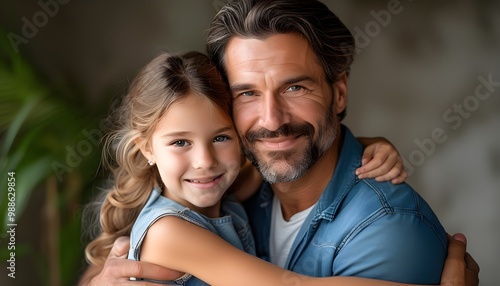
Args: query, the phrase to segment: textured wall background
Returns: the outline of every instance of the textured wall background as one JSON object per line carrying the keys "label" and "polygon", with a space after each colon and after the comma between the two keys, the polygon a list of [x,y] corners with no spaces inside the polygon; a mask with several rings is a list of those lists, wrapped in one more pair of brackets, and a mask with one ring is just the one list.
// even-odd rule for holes
{"label": "textured wall background", "polygon": [[[358,54],[354,63],[350,80],[348,117],[345,123],[359,136],[384,136],[395,144],[405,159],[411,175],[409,181],[434,208],[449,232],[465,232],[469,240],[468,248],[481,267],[481,285],[496,285],[500,279],[498,261],[500,234],[500,88],[500,3],[496,1],[413,1],[409,0],[359,1],[325,1],[323,1],[346,23],[358,41]],[[28,41],[12,45],[13,49],[19,49],[52,83],[62,83],[69,79],[78,82],[84,93],[87,104],[97,103],[107,96],[121,94],[138,69],[161,50],[180,51],[195,50],[204,51],[205,30],[214,14],[226,1],[84,1],[80,0],[52,2],[58,4],[46,20],[35,16],[44,9],[39,2],[26,0],[0,4],[0,22],[7,31],[23,37]],[[25,30],[23,17],[36,24],[37,32]]]}

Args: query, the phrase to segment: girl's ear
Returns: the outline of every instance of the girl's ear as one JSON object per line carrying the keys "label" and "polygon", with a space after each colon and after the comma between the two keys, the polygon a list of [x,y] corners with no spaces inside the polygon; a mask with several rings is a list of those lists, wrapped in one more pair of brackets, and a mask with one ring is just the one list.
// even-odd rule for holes
{"label": "girl's ear", "polygon": [[134,140],[135,143],[139,148],[144,157],[149,161],[147,162],[154,162],[154,158],[152,150],[150,144],[150,142],[144,138],[140,137],[139,137]]}
{"label": "girl's ear", "polygon": [[339,75],[337,80],[333,83],[334,99],[334,110],[337,115],[343,111],[345,110],[347,103],[347,76],[345,72],[344,72]]}

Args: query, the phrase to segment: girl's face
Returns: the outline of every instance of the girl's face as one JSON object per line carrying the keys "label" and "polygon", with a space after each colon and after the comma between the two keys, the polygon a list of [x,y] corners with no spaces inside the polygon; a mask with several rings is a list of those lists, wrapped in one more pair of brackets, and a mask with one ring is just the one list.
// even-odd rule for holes
{"label": "girl's face", "polygon": [[241,153],[237,134],[231,121],[222,114],[207,98],[191,93],[186,97],[173,103],[159,121],[154,132],[145,156],[156,164],[164,185],[164,191],[163,195],[179,203],[210,217],[219,216],[220,202],[221,197],[238,175],[241,163]]}

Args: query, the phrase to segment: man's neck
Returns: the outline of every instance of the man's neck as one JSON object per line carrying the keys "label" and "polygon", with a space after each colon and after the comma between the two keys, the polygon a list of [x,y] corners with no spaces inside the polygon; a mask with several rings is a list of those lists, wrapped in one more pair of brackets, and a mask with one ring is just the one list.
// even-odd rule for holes
{"label": "man's neck", "polygon": [[337,137],[331,148],[324,153],[319,159],[303,176],[296,180],[288,182],[276,183],[271,185],[272,190],[279,200],[281,204],[283,219],[288,220],[295,214],[308,208],[317,202],[331,179],[333,175],[338,159],[340,152],[340,145],[342,141],[340,131]]}

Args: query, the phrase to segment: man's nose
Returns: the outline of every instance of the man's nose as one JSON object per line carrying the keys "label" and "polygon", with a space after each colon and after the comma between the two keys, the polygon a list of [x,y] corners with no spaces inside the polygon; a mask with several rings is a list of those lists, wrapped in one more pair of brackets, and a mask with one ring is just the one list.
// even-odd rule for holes
{"label": "man's nose", "polygon": [[285,99],[284,99],[278,94],[274,94],[270,93],[264,95],[262,102],[259,124],[264,128],[271,131],[274,131],[281,127],[284,124],[289,123],[290,117],[288,106]]}

